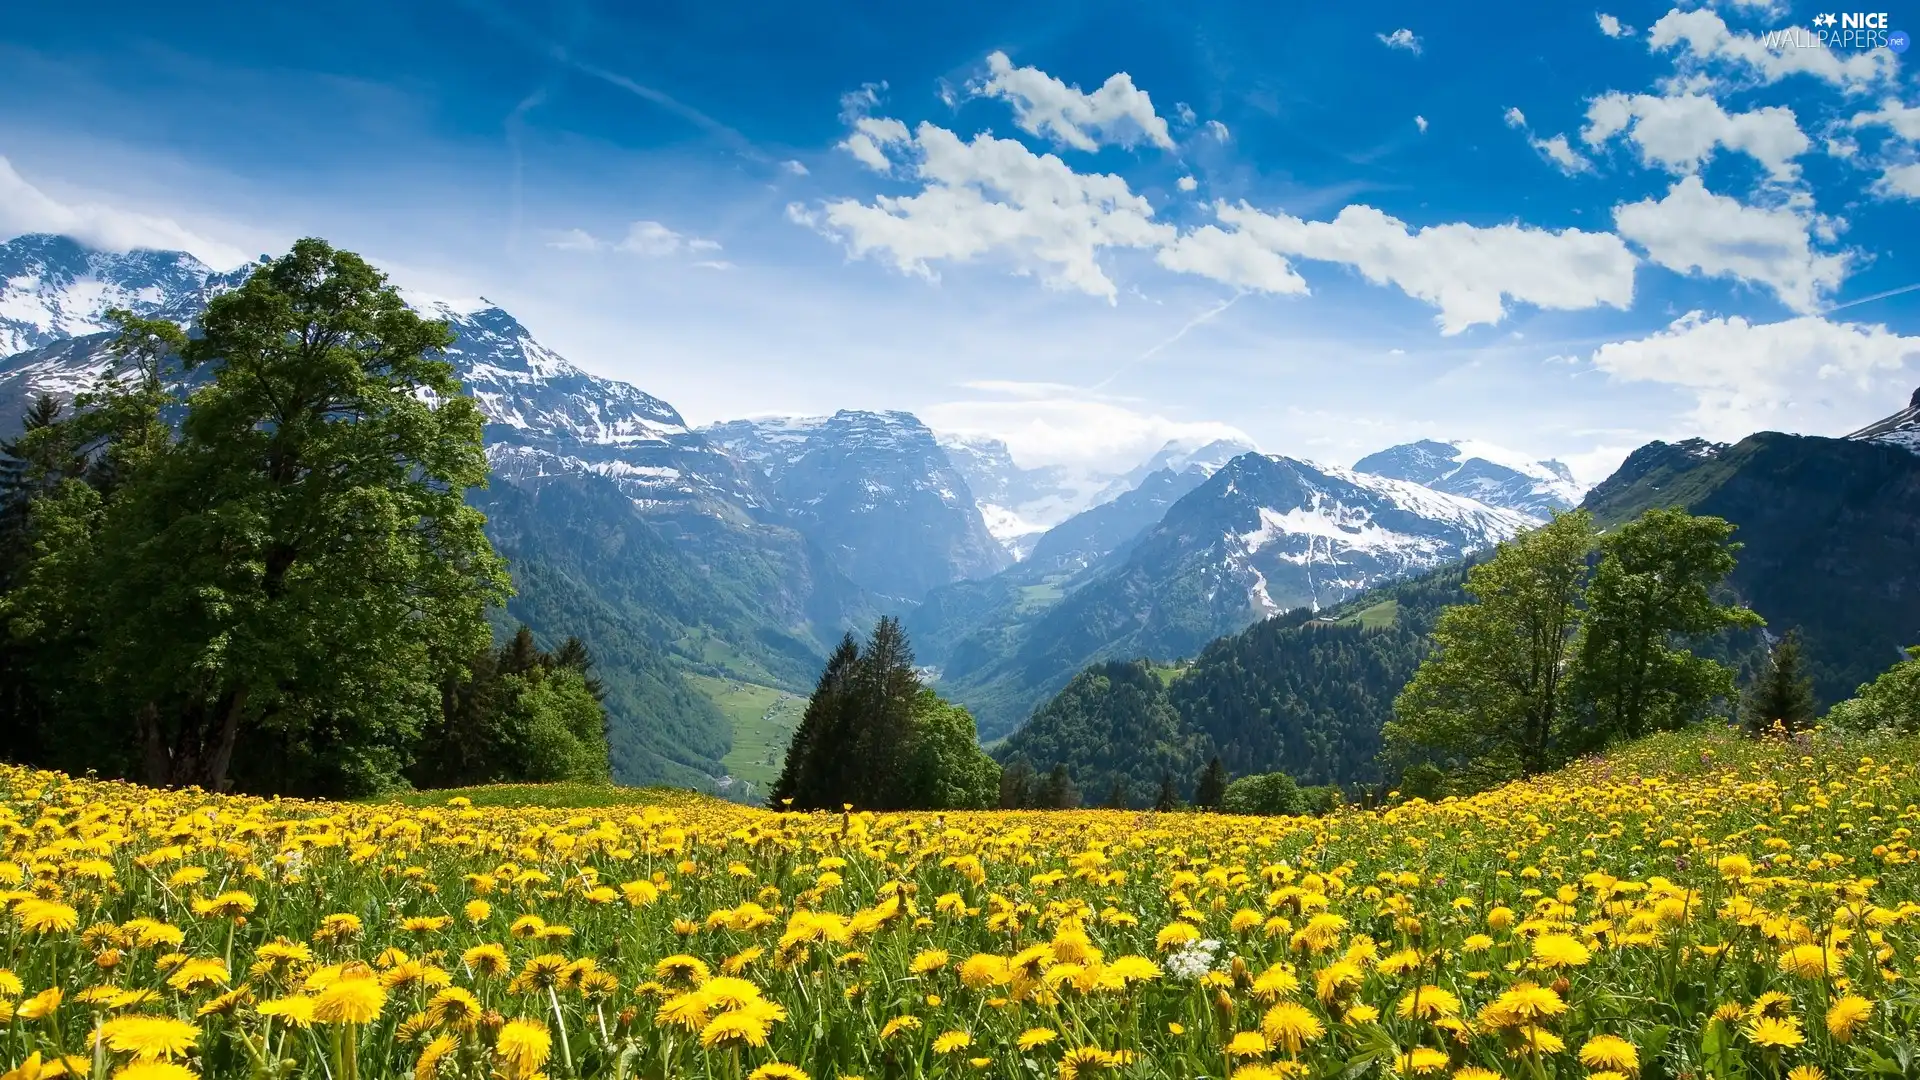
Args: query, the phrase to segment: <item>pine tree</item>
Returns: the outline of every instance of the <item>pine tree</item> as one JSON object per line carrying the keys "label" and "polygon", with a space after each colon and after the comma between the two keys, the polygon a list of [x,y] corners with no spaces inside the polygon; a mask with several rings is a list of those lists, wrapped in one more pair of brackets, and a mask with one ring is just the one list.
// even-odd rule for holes
{"label": "pine tree", "polygon": [[1802,730],[1812,723],[1815,707],[1811,679],[1802,673],[1798,630],[1790,630],[1771,649],[1766,667],[1755,680],[1742,709],[1747,729],[1754,734],[1766,733],[1778,721],[1789,735]]}
{"label": "pine tree", "polygon": [[800,722],[792,735],[783,768],[770,793],[770,805],[777,807],[789,805],[798,810],[836,808],[846,800],[827,788],[826,764],[834,757],[850,752],[847,742],[852,732],[847,714],[854,676],[859,660],[858,647],[850,633],[845,635],[828,660]]}
{"label": "pine tree", "polygon": [[885,616],[879,619],[861,654],[854,681],[854,712],[858,729],[850,750],[834,762],[835,789],[845,794],[843,799],[863,808],[894,809],[910,805],[913,794],[900,788],[907,775],[906,760],[913,731],[915,706],[922,686],[913,665],[913,654],[897,618]]}
{"label": "pine tree", "polygon": [[1102,807],[1108,809],[1126,809],[1128,804],[1128,797],[1125,783],[1119,779],[1115,779],[1112,784],[1108,795]]}
{"label": "pine tree", "polygon": [[1154,810],[1162,812],[1168,812],[1178,809],[1180,801],[1176,784],[1170,775],[1163,774],[1160,783],[1160,787],[1154,805]]}
{"label": "pine tree", "polygon": [[1218,807],[1228,785],[1228,774],[1219,757],[1215,755],[1211,759],[1196,783],[1194,802],[1196,806],[1208,809],[1214,809]]}
{"label": "pine tree", "polygon": [[1023,809],[1031,807],[1033,797],[1032,786],[1036,771],[1022,758],[1004,768],[1001,776],[999,806],[1003,809]]}
{"label": "pine tree", "polygon": [[1080,792],[1071,779],[1068,769],[1063,762],[1055,765],[1042,785],[1040,794],[1035,801],[1037,808],[1056,809],[1073,809],[1079,807],[1081,800]]}

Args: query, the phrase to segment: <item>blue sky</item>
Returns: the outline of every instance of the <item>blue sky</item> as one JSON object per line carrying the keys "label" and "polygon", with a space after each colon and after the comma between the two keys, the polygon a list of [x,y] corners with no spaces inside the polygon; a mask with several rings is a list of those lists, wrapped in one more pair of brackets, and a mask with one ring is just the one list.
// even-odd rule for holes
{"label": "blue sky", "polygon": [[[662,395],[694,420],[848,407],[913,409],[936,427],[1004,435],[1022,459],[1123,467],[1169,437],[1240,431],[1266,449],[1344,463],[1380,446],[1424,436],[1475,438],[1569,461],[1590,480],[1649,437],[1737,437],[1761,427],[1837,435],[1893,410],[1920,381],[1920,291],[1866,299],[1920,283],[1920,61],[1880,45],[1808,41],[1825,7],[1731,0],[1686,4],[1273,4],[588,5],[527,9],[480,2],[307,5],[22,5],[0,31],[0,234],[55,227],[101,244],[182,246],[229,263],[315,233],[379,259],[404,285],[499,302],[575,362]],[[1886,17],[1920,30],[1920,5]]]}

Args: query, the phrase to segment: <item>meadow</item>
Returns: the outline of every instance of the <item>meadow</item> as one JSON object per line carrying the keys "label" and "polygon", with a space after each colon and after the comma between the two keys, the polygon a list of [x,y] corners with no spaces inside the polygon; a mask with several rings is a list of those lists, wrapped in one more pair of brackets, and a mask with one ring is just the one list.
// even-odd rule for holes
{"label": "meadow", "polygon": [[1915,742],[1753,741],[1716,731],[1660,736],[1551,775],[1466,798],[1299,819],[1116,811],[780,815],[686,794],[650,792],[647,806],[480,807],[469,794],[428,806],[277,801],[149,789],[0,767],[0,1055],[6,1077],[245,1078],[659,1077],[776,1080],[931,1076],[1021,1078],[1361,1077],[1808,1080],[1915,1075],[1920,1068],[1920,880],[1911,843],[1920,801]]}

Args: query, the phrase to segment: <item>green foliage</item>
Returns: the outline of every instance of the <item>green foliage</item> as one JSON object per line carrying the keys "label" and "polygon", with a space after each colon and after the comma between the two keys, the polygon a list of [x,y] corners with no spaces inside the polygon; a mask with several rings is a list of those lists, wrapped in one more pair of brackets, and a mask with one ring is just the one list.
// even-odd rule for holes
{"label": "green foliage", "polygon": [[1395,719],[1382,730],[1388,753],[1403,760],[1437,752],[1485,780],[1542,771],[1565,758],[1566,678],[1570,670],[1578,621],[1577,605],[1595,535],[1590,515],[1578,511],[1558,515],[1547,525],[1501,544],[1492,558],[1469,571],[1465,588],[1475,601],[1446,609],[1433,632],[1435,650],[1395,701]]}
{"label": "green foliage", "polygon": [[[1912,525],[1920,505],[1920,457],[1901,447],[1878,442],[1760,432],[1723,449],[1695,441],[1678,444],[1653,443],[1635,452],[1615,475],[1590,493],[1586,502],[1603,526],[1621,525],[1653,507],[1682,507],[1694,514],[1719,517],[1738,525],[1742,549],[1722,591],[1774,624],[1798,628],[1805,672],[1812,679],[1817,707],[1825,709],[1876,677],[1920,627],[1920,576],[1908,571],[1920,562],[1920,531]],[[1696,644],[1697,653],[1756,670],[1765,665],[1765,646],[1756,633],[1736,630]]]}
{"label": "green foliage", "polygon": [[1678,728],[1701,718],[1714,703],[1734,697],[1734,673],[1719,662],[1693,654],[1689,645],[1729,629],[1758,627],[1762,620],[1745,608],[1717,602],[1713,593],[1736,567],[1738,546],[1729,542],[1734,526],[1720,518],[1696,516],[1671,508],[1654,508],[1610,532],[1600,540],[1601,558],[1584,590],[1585,611],[1576,652],[1572,690],[1581,713],[1579,737],[1590,746]]}
{"label": "green foliage", "polygon": [[610,778],[606,714],[599,700],[605,688],[591,672],[593,657],[578,639],[570,639],[554,652],[542,651],[524,626],[499,650],[485,650],[471,661],[465,678],[449,680],[442,690],[442,712],[424,733],[407,776],[419,788],[443,788],[498,783],[563,781],[608,783]]}
{"label": "green foliage", "polygon": [[1218,806],[1225,813],[1256,815],[1290,815],[1302,813],[1304,806],[1303,793],[1291,776],[1281,771],[1240,777],[1227,784]]}
{"label": "green foliage", "polygon": [[[1492,558],[1469,572],[1466,587],[1474,602],[1447,608],[1434,630],[1435,649],[1395,702],[1395,719],[1382,731],[1389,756],[1406,764],[1449,765],[1456,773],[1450,782],[1469,788],[1557,767],[1586,749],[1690,724],[1733,693],[1733,671],[1690,650],[1692,643],[1760,623],[1751,611],[1717,601],[1715,591],[1736,565],[1729,522],[1656,507],[1598,539],[1598,566],[1589,566],[1596,540],[1591,517],[1584,510],[1558,515],[1548,525],[1501,545]],[[1402,782],[1425,783],[1431,779],[1426,769],[1409,768]]]}
{"label": "green foliage", "polygon": [[1182,722],[1166,690],[1169,682],[1145,661],[1099,663],[1080,674],[1035,714],[1028,724],[1000,745],[995,754],[1003,764],[1025,763],[1035,769],[1065,762],[1086,791],[1110,793],[1119,784],[1126,805],[1145,804],[1152,798],[1158,777],[1164,773],[1191,775],[1204,759],[1202,738]]}
{"label": "green foliage", "polygon": [[1742,715],[1747,728],[1753,734],[1765,733],[1779,723],[1788,734],[1801,731],[1810,725],[1816,714],[1811,680],[1803,675],[1798,633],[1790,630],[1770,651],[1767,664],[1742,703]]}
{"label": "green foliage", "polygon": [[[297,746],[348,793],[396,783],[410,747],[436,709],[440,676],[488,641],[485,609],[508,592],[505,570],[482,534],[483,517],[461,498],[486,478],[479,413],[438,353],[452,338],[443,324],[422,320],[363,259],[304,239],[207,307],[191,340],[172,324],[121,315],[120,366],[79,401],[77,415],[27,434],[30,463],[84,456],[91,477],[63,479],[29,511],[32,555],[3,609],[13,639],[44,651],[33,676],[40,684],[87,688],[61,710],[84,718],[73,729],[127,751],[104,766],[158,783],[225,787],[237,752]],[[174,403],[163,369],[176,355],[186,370],[206,372],[188,398],[177,433],[163,416]]]}
{"label": "green foliage", "polygon": [[1873,681],[1860,686],[1854,697],[1835,706],[1828,714],[1827,723],[1843,730],[1908,735],[1920,733],[1920,645],[1907,650],[1909,658],[1896,664]]}
{"label": "green foliage", "polygon": [[1213,809],[1219,807],[1228,787],[1229,775],[1219,757],[1215,754],[1209,761],[1198,777],[1195,786],[1194,805],[1206,809]]}
{"label": "green foliage", "polygon": [[1072,779],[1068,767],[1063,763],[1055,765],[1044,780],[1039,784],[1032,801],[1032,807],[1042,809],[1073,809],[1081,806],[1081,792]]}
{"label": "green foliage", "polygon": [[789,746],[783,770],[773,787],[771,803],[801,809],[837,809],[846,804],[875,809],[985,809],[997,802],[1002,782],[999,766],[979,748],[974,720],[964,708],[948,703],[919,683],[909,645],[896,619],[883,616],[862,648],[848,634],[830,656]]}
{"label": "green foliage", "polygon": [[304,240],[207,306],[196,335],[119,311],[113,365],[64,418],[49,398],[33,403],[21,437],[0,446],[0,618],[0,732],[6,755],[44,765],[182,784],[304,795],[364,794],[415,782],[608,779],[604,686],[580,640],[543,653],[525,629],[496,655],[487,613],[508,595],[505,567],[483,534],[484,516],[464,500],[486,478],[480,415],[439,354],[452,338],[443,324],[420,319],[370,265],[316,240]]}

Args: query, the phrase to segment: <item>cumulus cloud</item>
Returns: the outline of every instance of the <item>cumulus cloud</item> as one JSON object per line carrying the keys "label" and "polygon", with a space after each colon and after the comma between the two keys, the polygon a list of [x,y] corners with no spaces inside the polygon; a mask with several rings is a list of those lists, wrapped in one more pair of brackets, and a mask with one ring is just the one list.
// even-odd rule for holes
{"label": "cumulus cloud", "polygon": [[839,146],[869,168],[883,174],[891,171],[892,163],[883,147],[911,141],[911,133],[903,122],[894,119],[863,116],[853,120],[854,131]]}
{"label": "cumulus cloud", "polygon": [[1205,132],[1220,142],[1224,143],[1230,140],[1231,136],[1229,129],[1225,124],[1217,120],[1208,120],[1204,126]]}
{"label": "cumulus cloud", "polygon": [[1592,163],[1572,147],[1565,134],[1556,134],[1544,139],[1529,135],[1529,144],[1535,151],[1570,175],[1591,170]]}
{"label": "cumulus cloud", "polygon": [[1596,13],[1596,19],[1601,32],[1609,37],[1618,39],[1632,36],[1635,32],[1634,28],[1625,24],[1615,16],[1605,13]]}
{"label": "cumulus cloud", "polygon": [[1732,278],[1766,286],[1788,307],[1799,312],[1813,312],[1847,274],[1849,261],[1845,255],[1818,252],[1812,244],[1815,232],[1831,230],[1831,225],[1795,204],[1770,208],[1753,206],[1708,191],[1698,176],[1688,176],[1673,184],[1665,197],[1616,206],[1613,213],[1619,234],[1643,248],[1654,262],[1680,273]]}
{"label": "cumulus cloud", "polygon": [[637,220],[629,225],[625,234],[617,240],[601,239],[582,229],[576,228],[559,233],[548,243],[551,248],[572,251],[616,251],[651,257],[662,257],[683,254],[699,254],[721,250],[721,244],[714,240],[682,234],[654,220]]}
{"label": "cumulus cloud", "polygon": [[1784,106],[1768,106],[1730,115],[1713,97],[1696,92],[1664,96],[1610,92],[1590,101],[1581,140],[1596,148],[1620,134],[1634,144],[1644,164],[1678,174],[1690,174],[1700,169],[1720,147],[1744,152],[1764,166],[1775,181],[1790,181],[1798,177],[1798,168],[1793,159],[1806,152],[1812,144],[1799,127],[1793,110]]}
{"label": "cumulus cloud", "polygon": [[1228,230],[1205,225],[1162,251],[1158,261],[1169,268],[1207,276],[1238,287],[1283,294],[1305,292],[1305,284],[1287,261],[1289,257],[1350,265],[1373,284],[1390,285],[1439,309],[1437,320],[1443,334],[1456,334],[1476,324],[1497,324],[1505,317],[1509,299],[1548,309],[1575,310],[1607,305],[1625,309],[1632,303],[1635,257],[1615,235],[1570,229],[1555,231],[1514,224],[1481,227],[1458,223],[1417,228],[1367,205],[1348,205],[1331,222],[1306,221],[1284,213],[1269,214],[1246,205],[1218,203],[1214,213]]}
{"label": "cumulus cloud", "polygon": [[797,160],[787,160],[781,163],[781,168],[790,175],[799,176],[808,176],[810,171],[805,164]]}
{"label": "cumulus cloud", "polygon": [[1883,326],[1835,322],[1814,315],[1758,325],[1740,317],[1710,318],[1696,310],[1648,338],[1603,345],[1590,356],[1593,366],[1619,380],[1668,384],[1686,391],[1695,400],[1689,417],[1700,435],[1721,440],[1737,439],[1757,430],[1773,429],[1832,435],[1844,434],[1894,410],[1905,401],[1920,365],[1920,337],[1901,336]]}
{"label": "cumulus cloud", "polygon": [[1920,163],[1910,163],[1889,167],[1876,182],[1875,189],[1878,193],[1888,196],[1920,200]]}
{"label": "cumulus cloud", "polygon": [[1198,183],[1196,179],[1189,175],[1185,175],[1178,178],[1176,182],[1176,187],[1183,192],[1191,192],[1197,189]]}
{"label": "cumulus cloud", "polygon": [[1174,439],[1198,444],[1225,438],[1252,444],[1245,432],[1220,422],[1179,420],[1120,401],[1049,383],[1001,383],[971,386],[980,396],[919,407],[915,411],[931,428],[945,433],[996,438],[1004,441],[1017,461],[1042,461],[1089,468],[1120,469],[1130,467]]}
{"label": "cumulus cloud", "polygon": [[50,195],[21,176],[6,157],[0,155],[0,240],[31,232],[60,233],[102,250],[124,251],[140,248],[187,251],[216,269],[230,269],[250,260],[246,253],[230,245],[205,236],[168,217],[146,214],[91,202],[68,202]]}
{"label": "cumulus cloud", "polygon": [[1414,120],[1417,129],[1424,134],[1428,129],[1429,123],[1423,115],[1415,115]]}
{"label": "cumulus cloud", "polygon": [[1912,141],[1920,141],[1920,106],[1907,106],[1895,97],[1884,100],[1879,110],[1859,112],[1850,119],[1849,126],[1859,128],[1881,126],[1889,128],[1901,138]]}
{"label": "cumulus cloud", "polygon": [[1510,127],[1526,132],[1529,145],[1544,158],[1570,175],[1591,170],[1592,163],[1572,147],[1564,134],[1557,134],[1548,138],[1541,138],[1533,134],[1524,113],[1517,107],[1509,107],[1503,115],[1504,122]]}
{"label": "cumulus cloud", "polygon": [[1174,239],[1174,227],[1153,220],[1153,207],[1116,175],[1076,173],[1054,154],[1037,155],[1019,142],[982,133],[965,142],[951,131],[923,122],[912,134],[896,121],[884,121],[899,127],[872,145],[888,165],[905,171],[925,185],[919,193],[906,196],[877,196],[871,204],[852,199],[831,200],[817,210],[790,206],[788,216],[843,241],[853,256],[882,258],[903,271],[934,278],[933,262],[948,260],[965,262],[995,253],[1012,259],[1020,271],[1037,273],[1050,287],[1079,290],[1114,302],[1118,290],[1099,264],[1100,253],[1107,248],[1155,248]]}
{"label": "cumulus cloud", "polygon": [[1688,10],[1672,9],[1647,31],[1650,51],[1682,50],[1681,55],[1695,64],[1724,67],[1760,84],[1771,84],[1794,75],[1807,75],[1849,91],[1861,91],[1892,77],[1896,69],[1892,52],[1882,49],[1852,51],[1842,56],[1815,39],[1798,36],[1790,41],[1784,36],[1775,40],[1730,29],[1719,14],[1707,7]]}
{"label": "cumulus cloud", "polygon": [[1401,28],[1388,33],[1376,34],[1377,39],[1383,44],[1390,48],[1407,51],[1416,55],[1422,53],[1422,40],[1409,29]]}
{"label": "cumulus cloud", "polygon": [[1091,95],[1034,67],[1015,67],[1006,53],[997,51],[988,56],[989,78],[972,89],[977,96],[1004,98],[1013,105],[1016,125],[1028,133],[1053,139],[1060,144],[1083,151],[1095,151],[1103,141],[1128,147],[1145,141],[1166,150],[1174,148],[1166,121],[1156,114],[1149,95],[1135,86],[1127,72],[1114,73]]}

